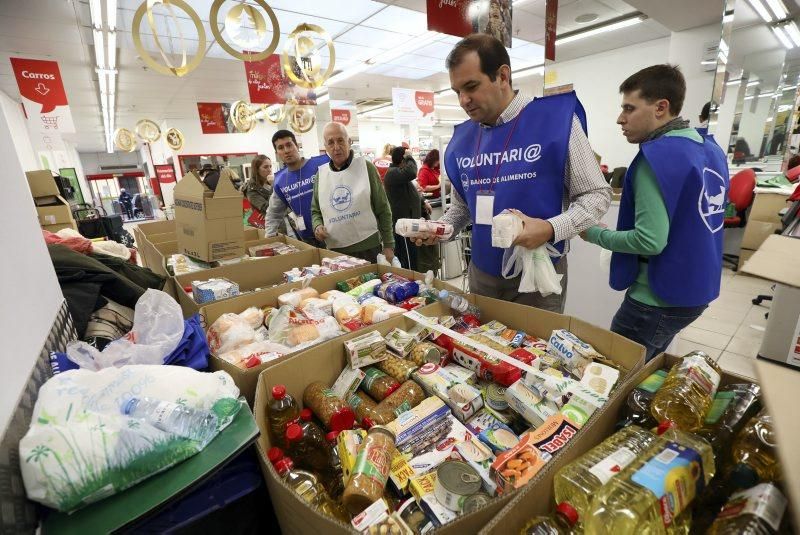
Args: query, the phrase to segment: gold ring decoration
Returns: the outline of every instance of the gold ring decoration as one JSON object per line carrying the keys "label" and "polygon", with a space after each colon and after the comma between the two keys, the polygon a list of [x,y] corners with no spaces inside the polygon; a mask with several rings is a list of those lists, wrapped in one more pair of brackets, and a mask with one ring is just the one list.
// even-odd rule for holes
{"label": "gold ring decoration", "polygon": [[[321,86],[332,75],[335,64],[335,51],[333,42],[329,35],[322,27],[312,24],[303,23],[298,25],[288,37],[282,53],[282,64],[287,77],[298,86],[311,89]],[[316,33],[326,41],[329,54],[329,63],[326,71],[320,75],[321,63],[318,51],[315,47],[312,39],[302,34],[307,32]],[[295,61],[290,61],[289,52],[293,48]],[[295,65],[300,70],[300,76],[297,75],[294,69]]]}
{"label": "gold ring decoration", "polygon": [[245,133],[250,132],[255,126],[255,122],[254,113],[247,102],[240,100],[233,103],[231,107],[230,116],[233,124],[238,131]]}
{"label": "gold ring decoration", "polygon": [[[266,12],[272,26],[272,39],[266,49],[258,53],[240,52],[233,48],[228,42],[224,40],[218,25],[219,11],[226,0],[214,0],[210,12],[209,22],[212,33],[219,45],[229,54],[235,58],[244,61],[257,61],[265,59],[273,53],[278,45],[280,37],[280,26],[277,18],[271,7],[263,0],[255,0],[256,4]],[[263,15],[253,6],[241,2],[236,6],[230,9],[226,17],[225,28],[229,34],[241,30],[241,17],[246,17],[254,23],[256,33],[261,37],[266,34],[266,25]],[[249,43],[238,41],[234,38],[234,43],[246,49]]]}
{"label": "gold ring decoration", "polygon": [[181,131],[175,127],[171,127],[166,131],[165,136],[166,142],[169,147],[174,151],[178,151],[183,147],[184,141],[184,137]]}
{"label": "gold ring decoration", "polygon": [[266,105],[262,107],[263,116],[271,123],[276,125],[281,123],[284,119],[286,115],[286,106],[279,104],[274,104],[272,105]]}
{"label": "gold ring decoration", "polygon": [[144,119],[137,122],[135,130],[136,135],[142,140],[151,143],[157,142],[161,135],[161,131],[158,125],[153,121],[148,119]]}
{"label": "gold ring decoration", "polygon": [[114,134],[114,142],[117,148],[126,152],[133,152],[136,147],[136,138],[133,132],[126,128],[118,128]]}
{"label": "gold ring decoration", "polygon": [[290,127],[297,133],[305,133],[311,130],[315,124],[315,115],[313,106],[303,105],[298,105],[295,100],[287,103],[288,111],[288,122]]}
{"label": "gold ring decoration", "polygon": [[[145,0],[135,12],[132,24],[132,31],[134,44],[140,56],[147,66],[162,74],[180,77],[185,75],[197,68],[205,56],[206,50],[206,34],[201,19],[190,5],[183,0]],[[162,47],[160,43],[153,13],[153,8],[157,3],[166,6],[177,30],[181,51],[182,58],[180,66],[174,66]],[[187,55],[186,46],[179,22],[174,12],[173,5],[185,12],[194,24],[198,35],[198,44],[195,56],[187,63]],[[165,64],[161,64],[154,60],[143,46],[141,36],[141,21],[146,14],[155,44]]]}

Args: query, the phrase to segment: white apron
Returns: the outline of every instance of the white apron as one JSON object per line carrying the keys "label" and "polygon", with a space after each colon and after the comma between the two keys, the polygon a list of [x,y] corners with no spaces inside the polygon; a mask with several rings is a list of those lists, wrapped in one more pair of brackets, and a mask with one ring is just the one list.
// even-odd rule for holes
{"label": "white apron", "polygon": [[366,163],[364,157],[354,157],[349,167],[343,171],[333,172],[328,164],[319,167],[318,199],[324,225],[329,235],[325,240],[327,248],[344,248],[369,238],[377,232],[377,220],[372,210],[370,183]]}

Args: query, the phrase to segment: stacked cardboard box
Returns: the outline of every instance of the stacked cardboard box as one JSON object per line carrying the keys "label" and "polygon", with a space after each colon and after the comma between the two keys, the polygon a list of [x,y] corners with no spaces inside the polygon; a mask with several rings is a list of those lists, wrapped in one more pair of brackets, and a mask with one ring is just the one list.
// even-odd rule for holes
{"label": "stacked cardboard box", "polygon": [[27,171],[26,175],[37,212],[40,226],[44,229],[53,232],[66,228],[78,229],[76,223],[72,216],[71,208],[68,202],[61,196],[51,171],[47,170]]}
{"label": "stacked cardboard box", "polygon": [[742,268],[745,261],[749,259],[765,240],[777,230],[781,230],[781,220],[778,212],[785,207],[788,197],[785,193],[757,192],[750,210],[742,239],[738,268]]}

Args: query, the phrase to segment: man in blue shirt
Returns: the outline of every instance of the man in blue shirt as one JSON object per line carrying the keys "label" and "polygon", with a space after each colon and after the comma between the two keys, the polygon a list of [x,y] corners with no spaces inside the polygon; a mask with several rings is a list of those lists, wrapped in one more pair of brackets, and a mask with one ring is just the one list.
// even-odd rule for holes
{"label": "man in blue shirt", "polygon": [[324,246],[314,236],[311,220],[311,206],[313,191],[313,179],[321,165],[326,165],[331,159],[326,155],[320,155],[307,159],[301,156],[294,133],[287,130],[279,130],[272,136],[272,143],[277,156],[286,166],[275,174],[274,185],[274,192],[271,197],[265,218],[266,236],[273,236],[278,233],[287,214],[290,224],[296,235],[305,242],[317,247]]}

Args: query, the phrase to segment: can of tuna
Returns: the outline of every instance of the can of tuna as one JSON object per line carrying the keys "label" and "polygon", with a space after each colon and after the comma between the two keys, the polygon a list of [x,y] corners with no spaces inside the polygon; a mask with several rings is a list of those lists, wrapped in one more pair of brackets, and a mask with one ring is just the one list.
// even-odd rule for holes
{"label": "can of tuna", "polygon": [[454,460],[448,460],[439,465],[436,471],[437,476],[434,486],[434,493],[437,500],[444,506],[453,511],[460,511],[466,498],[480,491],[482,483],[482,479],[476,470],[464,461]]}
{"label": "can of tuna", "polygon": [[443,365],[443,350],[438,346],[430,342],[422,342],[415,345],[411,350],[408,358],[413,361],[417,366],[421,366],[427,363],[431,363],[439,365]]}
{"label": "can of tuna", "polygon": [[487,505],[492,498],[484,492],[479,492],[465,498],[462,504],[461,510],[462,514],[468,514],[476,511]]}
{"label": "can of tuna", "polygon": [[505,392],[506,388],[494,383],[492,383],[487,386],[485,396],[486,405],[495,410],[502,411],[509,408],[508,402],[505,398]]}

